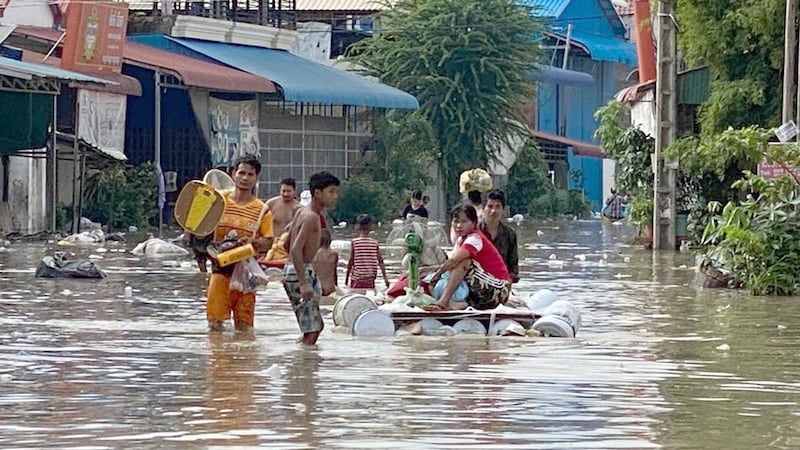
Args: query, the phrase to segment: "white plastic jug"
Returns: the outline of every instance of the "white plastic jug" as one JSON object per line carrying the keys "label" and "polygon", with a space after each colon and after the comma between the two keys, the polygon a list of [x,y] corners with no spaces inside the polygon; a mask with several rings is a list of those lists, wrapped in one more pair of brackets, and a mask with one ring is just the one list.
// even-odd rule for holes
{"label": "white plastic jug", "polygon": [[542,311],[553,303],[558,300],[557,295],[552,291],[548,289],[541,289],[533,293],[532,293],[525,298],[524,303],[530,310],[538,313]]}
{"label": "white plastic jug", "polygon": [[572,303],[565,300],[558,300],[551,304],[541,312],[542,317],[535,322],[532,327],[544,336],[559,337],[575,337],[580,326],[581,322],[581,317],[580,312]]}

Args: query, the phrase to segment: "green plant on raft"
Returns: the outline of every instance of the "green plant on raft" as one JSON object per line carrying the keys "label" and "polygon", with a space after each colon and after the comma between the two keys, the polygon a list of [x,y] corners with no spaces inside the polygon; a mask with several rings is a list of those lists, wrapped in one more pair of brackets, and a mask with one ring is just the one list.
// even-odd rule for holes
{"label": "green plant on raft", "polygon": [[734,183],[734,187],[747,194],[743,201],[729,202],[723,207],[719,202],[709,202],[710,219],[704,231],[701,243],[704,264],[721,267],[731,272],[736,282],[751,290],[755,295],[797,295],[800,291],[800,272],[796,271],[800,263],[800,218],[800,200],[795,179],[789,176],[782,176],[771,182],[751,173],[746,171],[745,178]]}

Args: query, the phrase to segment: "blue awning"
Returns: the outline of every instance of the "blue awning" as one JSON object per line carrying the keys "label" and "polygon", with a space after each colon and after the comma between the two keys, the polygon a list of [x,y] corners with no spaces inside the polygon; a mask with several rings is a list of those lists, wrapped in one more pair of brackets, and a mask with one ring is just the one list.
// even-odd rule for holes
{"label": "blue awning", "polygon": [[[634,67],[638,66],[637,61],[637,53],[636,46],[622,39],[609,36],[603,36],[595,34],[573,30],[570,36],[570,43],[579,47],[586,51],[593,60],[615,62],[622,63]],[[556,37],[562,41],[566,41],[566,31],[558,31],[549,33]]]}
{"label": "blue awning", "polygon": [[260,76],[278,84],[286,101],[310,103],[351,105],[383,108],[414,109],[420,108],[417,99],[406,92],[355,74],[317,63],[282,50],[182,38],[168,37],[168,40],[179,44],[197,53],[234,68]]}
{"label": "blue awning", "polygon": [[18,78],[29,80],[34,77],[41,78],[48,78],[62,80],[84,82],[96,83],[108,85],[114,85],[118,83],[70,71],[47,65],[30,63],[4,57],[0,56],[0,74],[8,75]]}
{"label": "blue awning", "polygon": [[531,74],[530,78],[535,81],[569,85],[593,85],[595,80],[593,76],[588,73],[563,69],[548,65],[539,65]]}

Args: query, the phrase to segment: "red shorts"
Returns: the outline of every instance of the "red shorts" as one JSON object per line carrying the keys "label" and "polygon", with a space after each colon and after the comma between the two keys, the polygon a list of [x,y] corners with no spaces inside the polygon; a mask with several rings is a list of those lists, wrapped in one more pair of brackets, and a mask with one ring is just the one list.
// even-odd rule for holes
{"label": "red shorts", "polygon": [[375,278],[372,279],[363,279],[361,280],[351,279],[350,288],[355,289],[375,289]]}

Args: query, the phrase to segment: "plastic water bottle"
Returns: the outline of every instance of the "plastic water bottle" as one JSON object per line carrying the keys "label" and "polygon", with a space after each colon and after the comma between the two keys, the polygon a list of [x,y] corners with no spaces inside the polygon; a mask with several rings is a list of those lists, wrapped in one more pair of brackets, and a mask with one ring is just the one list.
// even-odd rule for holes
{"label": "plastic water bottle", "polygon": [[128,285],[126,285],[124,289],[124,296],[125,298],[129,298],[132,297],[133,291],[132,287]]}

